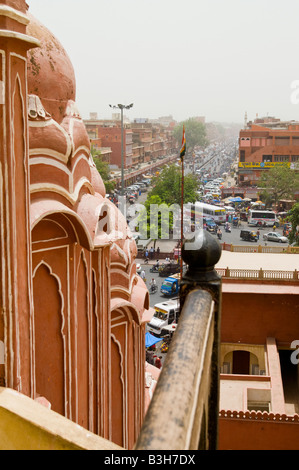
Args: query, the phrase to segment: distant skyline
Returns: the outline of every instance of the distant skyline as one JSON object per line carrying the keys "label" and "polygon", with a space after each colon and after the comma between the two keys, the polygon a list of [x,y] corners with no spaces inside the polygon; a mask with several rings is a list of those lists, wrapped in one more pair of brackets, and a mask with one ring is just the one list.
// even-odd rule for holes
{"label": "distant skyline", "polygon": [[88,119],[90,112],[96,112],[99,118],[110,119],[113,111],[109,105],[134,103],[134,107],[125,113],[129,119],[144,118],[154,119],[171,114],[176,121],[182,121],[195,116],[205,116],[207,121],[243,123],[246,111],[249,120],[268,115],[285,120],[299,120],[299,100],[294,99],[295,88],[299,89],[299,62],[298,58],[299,34],[298,22],[299,12],[299,0],[289,0],[285,2],[274,0],[174,0],[27,0],[29,11],[51,31],[63,45],[73,64],[77,82],[77,104],[83,118]]}

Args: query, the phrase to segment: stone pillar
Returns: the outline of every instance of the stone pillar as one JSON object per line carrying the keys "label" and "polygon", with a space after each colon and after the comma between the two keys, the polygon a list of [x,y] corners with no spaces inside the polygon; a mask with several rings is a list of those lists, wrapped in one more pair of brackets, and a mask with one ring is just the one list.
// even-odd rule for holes
{"label": "stone pillar", "polygon": [[193,239],[184,241],[182,248],[182,257],[188,268],[181,281],[180,292],[180,309],[182,310],[184,304],[187,296],[192,290],[199,289],[209,292],[214,303],[214,339],[212,357],[211,384],[211,390],[209,400],[207,435],[209,444],[208,445],[209,450],[216,450],[218,446],[218,423],[220,387],[220,339],[221,317],[221,306],[222,284],[221,279],[214,267],[220,259],[222,250],[219,242],[206,230],[200,231],[196,231]]}
{"label": "stone pillar", "polygon": [[26,15],[27,6],[25,0],[5,0],[0,3],[0,239],[1,253],[0,262],[1,284],[1,294],[0,341],[4,341],[4,365],[0,365],[0,382],[25,394],[30,396],[31,390],[30,342],[31,338],[30,319],[32,301],[31,296],[31,243],[29,219],[29,176],[28,153],[27,108],[27,50],[38,45],[36,40],[26,35],[26,27],[29,21]]}

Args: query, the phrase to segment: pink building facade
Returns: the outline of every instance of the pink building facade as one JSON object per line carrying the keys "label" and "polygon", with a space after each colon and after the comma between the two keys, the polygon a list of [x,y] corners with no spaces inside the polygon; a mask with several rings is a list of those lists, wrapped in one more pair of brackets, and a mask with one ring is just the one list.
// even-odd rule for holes
{"label": "pink building facade", "polygon": [[0,385],[12,388],[34,399],[42,396],[51,403],[52,409],[84,427],[126,448],[132,448],[141,426],[145,407],[145,323],[151,315],[148,292],[135,267],[136,245],[124,218],[113,204],[105,198],[105,188],[90,155],[90,142],[84,125],[76,106],[76,87],[74,71],[67,55],[60,43],[48,30],[31,16],[24,0],[7,0],[0,3],[0,73],[1,97],[0,112],[1,254],[1,292],[0,346],[3,345],[4,358],[0,366]]}

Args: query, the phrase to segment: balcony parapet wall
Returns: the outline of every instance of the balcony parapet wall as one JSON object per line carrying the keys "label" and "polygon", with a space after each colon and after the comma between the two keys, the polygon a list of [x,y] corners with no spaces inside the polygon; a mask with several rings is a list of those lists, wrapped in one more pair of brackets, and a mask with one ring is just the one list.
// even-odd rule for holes
{"label": "balcony parapet wall", "polygon": [[238,420],[261,421],[270,421],[280,423],[284,422],[287,423],[299,423],[299,415],[297,414],[291,415],[276,413],[256,411],[246,411],[224,410],[219,410],[219,419],[234,419]]}

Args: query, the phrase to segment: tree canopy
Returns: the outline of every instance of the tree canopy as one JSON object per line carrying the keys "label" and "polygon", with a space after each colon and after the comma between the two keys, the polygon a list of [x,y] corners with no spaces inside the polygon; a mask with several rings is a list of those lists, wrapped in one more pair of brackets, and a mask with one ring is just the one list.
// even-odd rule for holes
{"label": "tree canopy", "polygon": [[[181,168],[174,164],[166,168],[164,168],[161,173],[152,180],[153,189],[149,193],[143,209],[140,213],[138,219],[139,232],[146,238],[151,238],[156,241],[158,239],[168,239],[170,234],[174,230],[176,236],[178,235],[177,231],[181,228],[176,223],[180,221],[181,203]],[[195,202],[198,198],[197,191],[199,187],[199,183],[194,175],[188,173],[184,178],[184,204]]]}
{"label": "tree canopy", "polygon": [[292,208],[289,214],[289,219],[292,225],[292,227],[291,231],[289,235],[289,240],[291,244],[295,242],[295,246],[299,246],[299,203],[296,203]]}
{"label": "tree canopy", "polygon": [[268,205],[273,204],[277,204],[280,200],[285,199],[293,199],[296,190],[298,190],[299,184],[299,174],[294,169],[289,168],[287,164],[281,164],[283,165],[276,166],[264,172],[261,177],[259,181],[259,186],[264,189],[260,194],[260,198]]}
{"label": "tree canopy", "polygon": [[150,238],[154,240],[154,246],[157,239],[168,239],[172,230],[174,217],[173,216],[173,212],[167,204],[163,203],[160,197],[156,195],[153,195],[148,197],[144,205],[144,209],[140,213],[138,217],[138,223],[139,231],[143,238],[149,239]]}
{"label": "tree canopy", "polygon": [[206,135],[206,128],[204,123],[200,122],[194,118],[190,118],[185,121],[178,124],[174,129],[174,135],[178,142],[181,142],[183,133],[183,126],[185,126],[185,131],[187,152],[190,151],[192,152],[196,146],[206,147],[209,143]]}
{"label": "tree canopy", "polygon": [[[152,180],[153,189],[149,192],[149,197],[158,195],[162,202],[168,205],[177,204],[181,205],[181,168],[173,164],[167,168],[163,169],[161,173]],[[197,179],[193,174],[186,174],[184,177],[184,203],[194,202],[198,199],[197,192],[200,186],[200,184]]]}

